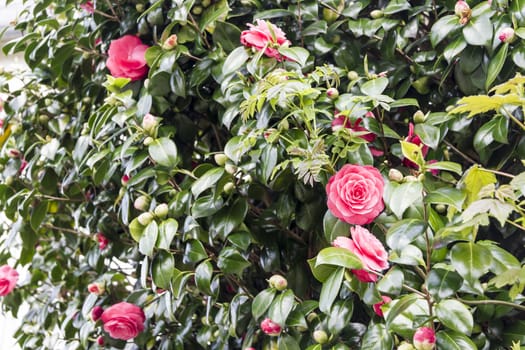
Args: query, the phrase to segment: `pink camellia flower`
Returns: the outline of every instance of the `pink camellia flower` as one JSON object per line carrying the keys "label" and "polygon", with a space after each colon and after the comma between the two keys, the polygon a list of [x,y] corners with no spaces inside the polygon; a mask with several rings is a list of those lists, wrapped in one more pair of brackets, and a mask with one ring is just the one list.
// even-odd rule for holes
{"label": "pink camellia flower", "polygon": [[79,5],[83,10],[90,14],[93,14],[94,12],[94,5],[92,1],[87,1],[84,3]]}
{"label": "pink camellia flower", "polygon": [[364,166],[351,164],[347,164],[340,169],[337,173],[330,178],[326,186],[327,198],[327,205],[332,214],[341,220],[351,224],[361,225],[371,223],[384,209],[383,196],[384,181],[379,171],[375,168],[371,166]]}
{"label": "pink camellia flower", "polygon": [[103,312],[101,316],[101,319],[104,325],[104,329],[112,338],[126,340],[132,339],[144,330],[145,314],[141,308],[133,304],[126,302],[120,302],[110,307]]}
{"label": "pink camellia flower", "polygon": [[393,300],[388,296],[381,296],[382,300],[382,301],[377,303],[373,305],[373,309],[376,314],[380,317],[383,317],[384,315],[382,309],[381,310],[382,305],[390,303]]}
{"label": "pink camellia flower", "polygon": [[95,282],[88,285],[88,290],[89,292],[97,295],[101,295],[104,294],[105,290],[105,286],[104,283],[98,282],[99,283]]}
{"label": "pink camellia flower", "polygon": [[[429,147],[423,143],[421,139],[418,135],[414,133],[414,124],[410,123],[409,124],[409,131],[408,135],[405,139],[406,142],[409,142],[414,144],[418,146],[422,145],[421,151],[423,158],[427,155]],[[419,169],[419,166],[415,163],[408,159],[404,158],[402,162],[405,166],[410,168]]]}
{"label": "pink camellia flower", "polygon": [[500,32],[498,37],[501,42],[508,43],[506,42],[510,43],[514,41],[515,37],[515,33],[514,29],[510,27],[503,28]]}
{"label": "pink camellia flower", "polygon": [[290,41],[286,39],[285,33],[281,29],[266,21],[258,19],[256,21],[256,25],[248,24],[249,30],[246,30],[241,33],[240,40],[242,44],[248,47],[253,47],[259,51],[264,50],[265,55],[269,57],[276,58],[279,62],[287,58],[279,53],[278,48],[282,46],[286,46],[290,45]]}
{"label": "pink camellia flower", "polygon": [[91,319],[95,322],[99,320],[104,311],[102,307],[100,306],[96,306],[92,309],[91,314]]}
{"label": "pink camellia flower", "polygon": [[358,136],[368,142],[373,142],[377,136],[373,133],[367,131],[370,131],[360,125],[363,120],[362,118],[358,118],[353,122],[346,116],[339,113],[331,123],[332,130],[336,130],[341,127],[347,128],[352,130],[356,132],[362,132],[366,131],[368,133]]}
{"label": "pink camellia flower", "polygon": [[368,271],[374,271],[378,272],[388,268],[388,254],[380,241],[364,227],[359,226],[351,227],[351,234],[353,239],[341,236],[337,237],[332,243],[333,246],[347,249],[356,255],[361,261],[365,269],[361,270],[352,270],[352,273],[362,282],[377,282],[377,275]]}
{"label": "pink camellia flower", "polygon": [[103,233],[99,232],[98,234],[97,232],[97,240],[99,244],[99,248],[100,250],[104,250],[107,246],[109,242],[109,240],[105,237]]}
{"label": "pink camellia flower", "polygon": [[436,340],[435,333],[433,329],[429,327],[422,327],[417,329],[414,335],[413,339],[413,343],[416,350],[431,350],[435,348]]}
{"label": "pink camellia flower", "polygon": [[278,336],[281,332],[282,329],[280,325],[274,322],[269,318],[265,318],[261,323],[260,326],[261,330],[266,334],[272,336]]}
{"label": "pink camellia flower", "polygon": [[8,265],[4,265],[0,267],[0,296],[5,296],[12,292],[15,287],[19,277],[19,275],[17,271]]}
{"label": "pink camellia flower", "polygon": [[128,78],[132,80],[138,80],[143,78],[147,75],[148,69],[145,57],[145,52],[149,47],[143,43],[137,36],[131,35],[126,35],[111,42],[108,52],[108,57],[106,64],[110,72],[113,77],[119,77]]}

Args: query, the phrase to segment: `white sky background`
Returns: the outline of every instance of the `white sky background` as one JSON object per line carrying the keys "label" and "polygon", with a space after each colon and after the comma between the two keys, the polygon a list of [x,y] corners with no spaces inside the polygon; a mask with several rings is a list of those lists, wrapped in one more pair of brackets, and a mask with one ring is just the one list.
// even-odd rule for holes
{"label": "white sky background", "polygon": [[[20,348],[12,337],[15,331],[20,326],[20,321],[13,319],[10,314],[2,314],[0,311],[0,350],[19,350]],[[7,6],[5,1],[0,0],[0,31],[10,24],[9,23],[15,19],[17,14],[23,7],[21,0],[15,0]],[[0,50],[0,67],[5,69],[10,68],[19,68],[24,66],[23,58],[19,55],[15,55],[5,56]],[[8,29],[0,41],[0,47],[4,45],[4,43],[14,38],[18,35],[13,29]],[[21,309],[19,313],[23,313]]]}

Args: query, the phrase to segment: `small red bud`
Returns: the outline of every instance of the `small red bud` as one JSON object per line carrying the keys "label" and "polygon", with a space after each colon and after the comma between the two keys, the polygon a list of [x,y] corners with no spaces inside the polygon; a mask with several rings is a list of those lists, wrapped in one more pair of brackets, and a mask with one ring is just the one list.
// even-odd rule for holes
{"label": "small red bud", "polygon": [[282,329],[280,325],[274,322],[269,318],[265,318],[261,323],[260,326],[261,330],[266,334],[270,336],[278,336],[281,332]]}

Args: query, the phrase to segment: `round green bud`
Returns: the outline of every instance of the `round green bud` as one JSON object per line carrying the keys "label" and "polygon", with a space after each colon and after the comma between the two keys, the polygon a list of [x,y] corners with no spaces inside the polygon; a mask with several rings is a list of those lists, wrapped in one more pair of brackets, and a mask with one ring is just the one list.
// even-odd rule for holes
{"label": "round green bud", "polygon": [[145,138],[143,142],[144,146],[148,146],[154,142],[154,138],[150,136],[149,136]]}
{"label": "round green bud", "polygon": [[380,18],[384,16],[384,12],[381,10],[376,10],[378,9],[374,10],[370,12],[370,16],[372,19],[376,19]]}
{"label": "round green bud", "polygon": [[153,221],[154,217],[154,215],[150,212],[145,212],[141,214],[140,214],[137,219],[139,223],[143,226],[146,226]]}
{"label": "round green bud", "polygon": [[313,338],[316,342],[320,344],[324,344],[328,341],[328,337],[327,333],[323,330],[317,330],[313,332]]}
{"label": "round green bud", "polygon": [[355,71],[349,71],[347,74],[347,78],[352,81],[354,81],[358,79],[359,79],[359,74]]}
{"label": "round green bud", "polygon": [[413,114],[413,119],[416,124],[419,123],[424,123],[426,119],[426,116],[420,109]]}
{"label": "round green bud", "polygon": [[167,204],[165,203],[161,203],[156,206],[154,210],[154,213],[158,218],[163,219],[168,215],[169,209]]}
{"label": "round green bud", "polygon": [[225,164],[225,171],[230,174],[235,174],[237,172],[238,168],[238,167],[232,164]]}
{"label": "round green bud", "polygon": [[148,210],[150,204],[150,200],[148,196],[144,195],[140,195],[142,196],[137,197],[134,202],[134,208],[141,211],[145,211]]}
{"label": "round green bud", "polygon": [[228,182],[224,185],[223,190],[226,194],[228,194],[232,193],[235,188],[235,186],[233,182]]}
{"label": "round green bud", "polygon": [[228,157],[223,153],[218,153],[214,155],[214,159],[217,165],[222,166],[224,166],[226,163],[228,159]]}
{"label": "round green bud", "polygon": [[403,181],[404,177],[404,175],[398,170],[394,168],[393,168],[389,170],[389,172],[388,176],[390,180],[395,182],[399,182]]}

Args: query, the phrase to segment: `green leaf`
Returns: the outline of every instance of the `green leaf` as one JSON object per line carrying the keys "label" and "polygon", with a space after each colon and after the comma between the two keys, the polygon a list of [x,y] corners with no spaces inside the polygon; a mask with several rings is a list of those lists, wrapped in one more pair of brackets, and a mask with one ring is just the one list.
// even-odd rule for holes
{"label": "green leaf", "polygon": [[309,51],[301,47],[287,47],[281,46],[278,50],[280,54],[298,63],[301,67],[305,66],[309,56]]}
{"label": "green leaf", "polygon": [[377,323],[375,324],[371,324],[368,328],[362,339],[361,344],[361,350],[389,350],[393,349],[394,341],[387,328],[384,324]]}
{"label": "green leaf", "polygon": [[200,194],[206,190],[216,185],[221,178],[224,173],[224,168],[217,167],[209,170],[193,183],[191,187],[191,190],[195,198],[199,197]]}
{"label": "green leaf", "polygon": [[436,315],[440,322],[445,326],[453,330],[463,334],[469,335],[471,334],[474,323],[472,314],[467,306],[460,302],[456,300],[442,300],[435,306]]}
{"label": "green leaf", "polygon": [[335,271],[337,267],[333,265],[316,265],[317,260],[315,256],[314,258],[310,259],[307,260],[313,275],[317,280],[321,282],[325,282],[331,274]]}
{"label": "green leaf", "polygon": [[392,225],[388,230],[386,236],[386,241],[388,246],[392,249],[397,251],[401,251],[405,247],[411,243],[419,236],[423,234],[427,226],[425,222],[421,220],[415,219],[406,219],[397,222]]}
{"label": "green leaf", "polygon": [[431,29],[430,38],[431,43],[434,48],[444,39],[456,30],[462,26],[459,22],[459,17],[455,15],[447,15],[442,17],[437,21],[434,24]]}
{"label": "green leaf", "polygon": [[482,95],[468,96],[461,98],[458,102],[458,106],[448,113],[454,114],[469,113],[467,117],[469,118],[473,116],[491,111],[499,111],[501,107],[507,104],[516,105],[521,105],[521,98],[517,94],[511,93],[512,94],[500,95],[490,95],[492,96]]}
{"label": "green leaf", "polygon": [[516,257],[506,250],[494,244],[483,244],[486,242],[478,242],[478,244],[482,244],[490,250],[493,259],[492,260],[493,264],[490,270],[496,274],[502,273],[508,269],[515,268],[519,269],[522,266]]}
{"label": "green leaf", "polygon": [[506,346],[510,346],[512,342],[520,342],[525,345],[525,321],[521,320],[513,320],[513,322],[505,327],[503,331],[503,335],[502,337],[504,341],[502,345]]}
{"label": "green leaf", "polygon": [[353,300],[351,299],[349,300],[342,300],[336,301],[333,305],[327,318],[327,329],[330,333],[335,334],[339,334],[343,329],[347,327],[351,320],[353,313],[354,307]]}
{"label": "green leaf", "polygon": [[343,268],[339,268],[333,272],[323,284],[320,295],[319,300],[319,308],[322,312],[327,313],[329,312],[332,305],[338,294],[343,280],[345,269]]}
{"label": "green leaf", "polygon": [[405,210],[412,206],[417,202],[423,200],[423,185],[419,182],[406,182],[401,184],[394,189],[389,201],[389,206],[391,210],[398,218],[402,218],[403,214]]}
{"label": "green leaf", "polygon": [[281,336],[280,335],[278,342],[278,350],[301,350],[301,349],[297,341],[291,335],[285,334]]}
{"label": "green leaf", "polygon": [[420,167],[422,167],[425,163],[424,157],[422,151],[422,149],[423,145],[417,145],[411,142],[404,141],[400,141],[401,147],[401,149],[403,156],[416,164]]}
{"label": "green leaf", "polygon": [[226,0],[219,0],[219,1],[208,7],[205,11],[200,18],[199,24],[199,28],[202,33],[205,29],[213,32],[209,26],[213,24],[213,23],[221,18],[225,18],[229,12],[230,8]]}
{"label": "green leaf", "polygon": [[508,143],[507,139],[508,127],[508,120],[503,116],[497,116],[492,119],[488,122],[482,125],[477,131],[474,137],[473,143],[474,147],[478,154],[482,154],[485,150],[493,141],[497,141],[503,143]]}
{"label": "green leaf", "polygon": [[324,264],[329,265],[333,265],[343,267],[350,269],[362,269],[363,267],[361,260],[353,253],[347,249],[338,247],[329,247],[321,250],[317,256],[316,261],[316,267]]}
{"label": "green leaf", "polygon": [[249,56],[244,46],[241,46],[232,51],[228,56],[224,62],[222,70],[223,75],[226,76],[239,70],[246,61],[248,60]]}
{"label": "green leaf", "polygon": [[489,17],[487,16],[482,16],[478,17],[472,17],[469,21],[463,28],[463,34],[465,39],[468,44],[476,46],[485,46],[490,45],[493,35],[493,27]]}
{"label": "green leaf", "polygon": [[457,163],[448,161],[441,161],[437,162],[424,164],[426,169],[430,169],[443,170],[453,172],[459,175],[463,174],[461,165]]}
{"label": "green leaf", "polygon": [[144,226],[139,223],[137,218],[134,218],[129,225],[129,230],[132,237],[136,242],[139,242],[144,232],[145,226]]}
{"label": "green leaf", "polygon": [[260,292],[254,299],[252,305],[252,314],[255,320],[258,320],[268,309],[272,303],[276,295],[276,290],[273,288],[269,288]]}
{"label": "green leaf", "polygon": [[243,270],[251,265],[235,248],[227,247],[223,248],[218,258],[217,265],[224,273],[236,274],[241,277]]}
{"label": "green leaf", "polygon": [[501,201],[497,199],[488,198],[486,199],[482,199],[475,201],[469,205],[461,215],[462,221],[469,221],[478,215],[487,213],[497,219],[502,227],[504,226],[510,214],[514,211],[514,207],[507,203]]}
{"label": "green leaf", "polygon": [[157,240],[159,230],[157,223],[154,219],[146,227],[143,232],[143,234],[140,238],[139,243],[139,251],[143,254],[149,257],[152,257],[155,244]]}
{"label": "green leaf", "polygon": [[35,206],[32,211],[30,218],[30,224],[32,229],[36,231],[37,231],[47,214],[48,208],[48,201],[39,201]]}
{"label": "green leaf", "polygon": [[212,223],[210,227],[210,232],[215,236],[225,238],[235,229],[243,222],[248,211],[248,206],[247,202],[245,198],[239,197],[234,203],[229,206],[224,207],[218,212],[213,216]]}
{"label": "green leaf", "polygon": [[361,92],[366,95],[369,96],[376,97],[380,95],[381,95],[388,85],[389,81],[388,78],[382,77],[374,79],[368,81],[361,85]]}
{"label": "green leaf", "polygon": [[287,290],[278,295],[273,301],[268,311],[268,317],[275,322],[282,326],[286,324],[286,320],[288,317],[294,306],[294,294],[291,289],[287,289]]}
{"label": "green leaf", "polygon": [[209,257],[202,243],[198,240],[192,239],[187,242],[184,255],[184,262],[198,262]]}
{"label": "green leaf", "polygon": [[404,275],[402,270],[399,266],[394,266],[378,281],[377,286],[377,290],[383,293],[393,295],[397,295],[401,293],[403,287],[404,279]]}
{"label": "green leaf", "polygon": [[478,348],[466,335],[458,333],[453,331],[447,330],[442,330],[436,333],[436,339],[440,349],[455,350],[478,350]]}
{"label": "green leaf", "polygon": [[389,15],[411,9],[411,5],[409,1],[405,0],[392,0],[394,1],[389,1],[387,6],[383,9],[384,14]]}
{"label": "green leaf", "polygon": [[511,180],[510,184],[512,188],[516,191],[519,191],[523,197],[525,194],[525,172],[522,172],[518,174]]}
{"label": "green leaf", "polygon": [[463,280],[459,274],[453,271],[447,269],[435,268],[428,273],[426,283],[427,288],[431,295],[438,300],[447,298],[454,295],[457,290],[461,287]]}
{"label": "green leaf", "polygon": [[487,185],[497,183],[496,176],[492,173],[484,170],[477,165],[473,165],[464,175],[463,180],[467,194],[467,199],[466,203],[467,205],[478,199],[478,194],[483,187]]}
{"label": "green leaf", "polygon": [[459,36],[458,38],[449,44],[447,46],[443,51],[443,55],[449,64],[452,64],[454,59],[467,47],[467,43],[464,39],[463,37]]}
{"label": "green leaf", "polygon": [[439,146],[440,140],[440,130],[438,127],[430,125],[423,123],[419,123],[415,125],[415,133],[420,137],[424,144],[430,147],[435,149]]}
{"label": "green leaf", "polygon": [[492,262],[490,251],[485,246],[470,242],[461,242],[454,245],[450,252],[450,259],[452,265],[463,278],[472,283],[474,282],[487,272],[491,266]]}
{"label": "green leaf", "polygon": [[164,249],[169,250],[173,239],[177,233],[178,227],[178,223],[175,219],[169,218],[160,223],[159,228],[159,233],[156,245],[158,249]]}
{"label": "green leaf", "polygon": [[456,188],[448,187],[442,187],[429,193],[424,199],[424,203],[449,205],[455,207],[459,211],[461,211],[464,202],[466,198],[466,192]]}
{"label": "green leaf", "polygon": [[386,313],[385,317],[385,321],[387,325],[391,324],[393,320],[410,306],[420,297],[416,294],[407,294],[395,302],[392,307],[390,307]]}
{"label": "green leaf", "polygon": [[195,270],[195,282],[198,289],[203,293],[207,295],[212,295],[211,286],[211,280],[213,276],[213,267],[209,260],[205,260],[198,265]]}
{"label": "green leaf", "polygon": [[175,143],[167,137],[163,137],[155,140],[148,146],[148,151],[150,156],[154,161],[160,165],[170,168],[174,168],[178,163],[177,153],[177,149]]}
{"label": "green leaf", "polygon": [[348,236],[350,229],[351,225],[336,218],[328,209],[324,215],[323,222],[323,228],[325,237],[328,242],[332,242],[336,237],[341,236]]}
{"label": "green leaf", "polygon": [[495,81],[504,65],[505,61],[507,57],[509,46],[509,42],[505,42],[498,51],[495,56],[492,57],[490,61],[488,66],[487,77],[485,84],[485,90],[489,90],[493,82]]}
{"label": "green leaf", "polygon": [[173,255],[167,251],[163,250],[160,250],[153,260],[152,267],[152,275],[153,281],[155,285],[161,288],[166,290],[170,288],[172,278],[175,264]]}

